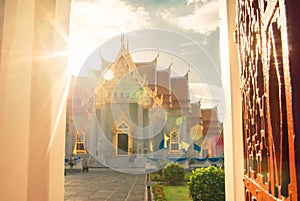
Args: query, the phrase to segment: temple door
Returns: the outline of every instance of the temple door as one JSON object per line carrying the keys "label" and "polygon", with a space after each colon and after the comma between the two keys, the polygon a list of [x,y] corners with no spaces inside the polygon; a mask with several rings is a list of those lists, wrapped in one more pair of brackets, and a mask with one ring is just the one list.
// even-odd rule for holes
{"label": "temple door", "polygon": [[117,155],[128,155],[128,133],[118,133],[117,137],[118,137],[117,141],[118,140],[117,144],[118,143]]}

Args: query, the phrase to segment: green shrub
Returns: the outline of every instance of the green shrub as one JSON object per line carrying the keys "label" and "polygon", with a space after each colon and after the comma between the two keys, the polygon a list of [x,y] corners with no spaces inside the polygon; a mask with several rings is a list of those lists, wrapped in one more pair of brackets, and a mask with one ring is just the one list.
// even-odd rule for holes
{"label": "green shrub", "polygon": [[153,181],[162,181],[163,179],[161,173],[158,172],[154,172],[150,174],[150,180]]}
{"label": "green shrub", "polygon": [[163,170],[163,177],[167,184],[174,185],[178,185],[183,183],[184,177],[185,172],[184,169],[183,165],[181,165],[177,163],[169,163]]}
{"label": "green shrub", "polygon": [[213,166],[209,166],[211,167],[198,169],[197,170],[193,172],[192,176],[190,178],[189,186],[190,196],[192,197],[193,201],[225,201],[225,177],[224,170]]}
{"label": "green shrub", "polygon": [[153,184],[152,187],[152,191],[154,196],[154,200],[157,201],[167,201],[166,197],[165,199],[164,189],[163,191],[163,186],[159,184]]}
{"label": "green shrub", "polygon": [[163,159],[161,160],[159,160],[156,164],[156,169],[158,174],[162,177],[162,171],[163,169],[169,162]]}

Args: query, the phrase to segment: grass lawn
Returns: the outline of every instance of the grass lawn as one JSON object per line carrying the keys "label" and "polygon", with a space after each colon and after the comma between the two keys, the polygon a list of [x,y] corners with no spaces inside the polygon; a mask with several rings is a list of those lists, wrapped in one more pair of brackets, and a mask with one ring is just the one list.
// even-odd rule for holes
{"label": "grass lawn", "polygon": [[187,181],[189,181],[190,176],[192,176],[192,172],[190,172],[186,171],[184,176],[184,180]]}
{"label": "grass lawn", "polygon": [[188,191],[188,186],[189,185],[185,184],[181,186],[171,186],[163,185],[163,187],[166,199],[172,201],[190,201],[193,199],[188,199],[189,189]]}
{"label": "grass lawn", "polygon": [[[189,171],[185,171],[184,180],[184,184],[180,186],[171,186],[162,184],[164,195],[165,193],[165,198],[169,201],[192,201],[192,199],[188,199],[189,191],[187,182],[188,182],[190,177],[192,174],[193,173]],[[156,181],[161,181],[162,178],[160,177],[158,173],[151,173],[151,180]]]}

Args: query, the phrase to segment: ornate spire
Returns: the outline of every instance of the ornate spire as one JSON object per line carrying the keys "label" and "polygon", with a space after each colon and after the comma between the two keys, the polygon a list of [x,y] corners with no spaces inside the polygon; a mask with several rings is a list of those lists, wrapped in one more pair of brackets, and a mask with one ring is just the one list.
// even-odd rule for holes
{"label": "ornate spire", "polygon": [[121,36],[121,51],[122,51],[126,50],[124,40],[124,33],[122,33]]}
{"label": "ornate spire", "polygon": [[124,33],[122,33],[121,36],[121,46],[124,46]]}
{"label": "ornate spire", "polygon": [[157,54],[154,60],[154,61],[157,65],[159,54],[159,50],[157,50]]}
{"label": "ornate spire", "polygon": [[122,56],[123,55],[129,54],[128,53],[128,39],[127,42],[127,49],[125,45],[124,33],[122,33],[120,39],[120,44],[121,42],[120,46],[120,50],[118,54],[118,58]]}

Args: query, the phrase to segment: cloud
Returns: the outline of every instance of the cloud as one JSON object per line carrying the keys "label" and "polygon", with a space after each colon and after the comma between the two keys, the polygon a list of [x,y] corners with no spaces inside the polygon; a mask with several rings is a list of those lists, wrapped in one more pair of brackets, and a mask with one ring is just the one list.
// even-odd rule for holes
{"label": "cloud", "polygon": [[113,37],[126,32],[151,27],[151,22],[150,16],[144,7],[139,7],[135,8],[123,1],[117,0],[113,0],[109,1],[103,0],[86,1],[82,0],[73,0],[71,7],[70,32],[69,47],[70,51],[69,62],[69,66],[73,69],[79,69],[91,52],[104,42]]}
{"label": "cloud", "polygon": [[196,3],[196,4],[200,2],[200,0],[187,0],[187,4],[186,2],[187,6],[190,6],[192,4]]}
{"label": "cloud", "polygon": [[203,3],[207,3],[209,0],[186,0],[186,5],[189,6],[193,4]]}
{"label": "cloud", "polygon": [[129,5],[122,1],[116,0],[109,1],[101,0],[96,0],[92,2],[82,1],[73,1],[72,6],[71,14],[76,21],[71,21],[71,27],[73,23],[74,24],[83,23],[87,26],[97,26],[97,28],[103,28],[112,32],[118,32],[119,35],[120,30],[124,31],[128,31],[143,28],[149,27],[151,23],[150,17],[148,12],[142,7],[135,8]]}
{"label": "cloud", "polygon": [[166,9],[162,12],[160,14],[162,18],[170,23],[175,25],[185,30],[191,30],[197,33],[202,33],[200,34],[208,35],[219,27],[219,3],[217,0],[211,1],[202,1],[202,5],[198,5],[198,1],[192,0],[188,0],[187,2],[187,6],[193,4],[194,8],[194,9],[193,13],[189,15],[176,17],[176,15]]}

